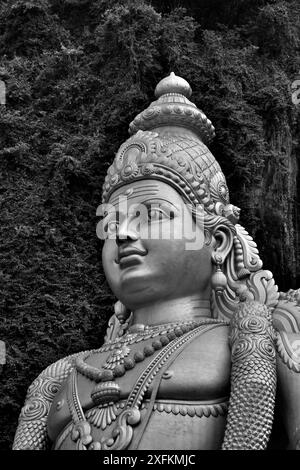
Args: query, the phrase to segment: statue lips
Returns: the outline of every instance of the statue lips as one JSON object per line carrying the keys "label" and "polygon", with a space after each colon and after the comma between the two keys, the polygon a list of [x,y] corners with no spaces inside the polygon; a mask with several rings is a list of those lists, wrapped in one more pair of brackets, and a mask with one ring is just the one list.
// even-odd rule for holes
{"label": "statue lips", "polygon": [[118,256],[115,262],[120,265],[121,270],[122,269],[126,267],[132,266],[141,262],[141,256],[145,256],[148,252],[148,251],[133,247],[126,247],[128,248],[123,248],[119,249]]}

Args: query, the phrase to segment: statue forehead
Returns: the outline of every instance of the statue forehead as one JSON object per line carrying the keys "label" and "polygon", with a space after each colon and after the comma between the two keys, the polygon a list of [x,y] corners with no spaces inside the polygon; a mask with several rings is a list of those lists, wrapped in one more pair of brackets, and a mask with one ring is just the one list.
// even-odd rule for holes
{"label": "statue forehead", "polygon": [[162,198],[168,201],[173,202],[182,200],[182,198],[178,192],[171,186],[166,183],[159,181],[148,179],[131,182],[115,190],[109,199],[109,203],[114,204],[118,202],[119,198],[135,199]]}

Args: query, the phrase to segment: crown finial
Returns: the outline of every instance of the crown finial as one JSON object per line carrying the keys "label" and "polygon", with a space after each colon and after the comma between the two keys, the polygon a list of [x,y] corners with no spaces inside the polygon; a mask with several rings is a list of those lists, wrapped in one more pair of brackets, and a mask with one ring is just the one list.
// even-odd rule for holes
{"label": "crown finial", "polygon": [[172,132],[172,127],[176,128],[181,127],[189,130],[197,134],[203,142],[209,142],[215,135],[213,126],[211,122],[197,106],[188,99],[192,93],[192,89],[187,81],[171,72],[169,76],[161,80],[155,88],[156,101],[152,102],[149,107],[136,116],[129,126],[129,133],[134,134],[140,130],[146,131],[157,130],[162,127],[167,128],[169,133]]}
{"label": "crown finial", "polygon": [[178,76],[176,76],[174,72],[171,72],[169,76],[161,80],[157,85],[155,89],[155,94],[156,98],[158,98],[165,94],[172,93],[181,94],[188,98],[192,95],[192,90],[188,82],[184,79]]}

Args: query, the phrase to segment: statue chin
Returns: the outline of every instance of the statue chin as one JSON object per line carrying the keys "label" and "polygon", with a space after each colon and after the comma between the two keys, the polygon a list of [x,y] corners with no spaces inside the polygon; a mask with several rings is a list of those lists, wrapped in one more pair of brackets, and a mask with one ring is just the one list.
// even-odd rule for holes
{"label": "statue chin", "polygon": [[[106,278],[118,300],[108,326],[104,342],[97,350],[83,351],[61,359],[44,370],[29,388],[25,404],[21,412],[13,449],[98,450],[127,450],[266,449],[275,445],[273,439],[278,433],[289,448],[300,449],[300,356],[298,352],[300,341],[300,295],[294,292],[279,294],[271,272],[263,269],[257,246],[245,229],[239,223],[240,209],[230,203],[226,180],[218,163],[205,145],[214,137],[214,126],[190,100],[191,88],[185,80],[172,74],[158,84],[155,91],[156,100],[130,123],[131,137],[120,147],[104,181],[102,219],[97,230],[105,239],[102,257]],[[276,396],[282,420],[277,420]]]}

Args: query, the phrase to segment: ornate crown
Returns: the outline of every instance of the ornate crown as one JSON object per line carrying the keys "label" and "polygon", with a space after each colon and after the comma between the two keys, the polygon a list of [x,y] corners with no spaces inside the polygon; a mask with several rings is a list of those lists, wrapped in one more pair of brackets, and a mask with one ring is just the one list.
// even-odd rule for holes
{"label": "ornate crown", "polygon": [[145,179],[158,179],[174,187],[188,201],[194,204],[203,204],[206,211],[212,214],[227,217],[233,224],[239,220],[239,209],[229,203],[229,194],[225,178],[218,163],[204,143],[210,141],[214,136],[214,128],[203,112],[198,109],[195,104],[188,100],[192,92],[191,88],[187,81],[173,73],[159,82],[155,90],[155,95],[158,99],[132,121],[129,127],[129,131],[132,136],[119,149],[113,163],[110,167],[103,186],[103,202],[107,202],[112,193],[119,187],[134,180]]}

